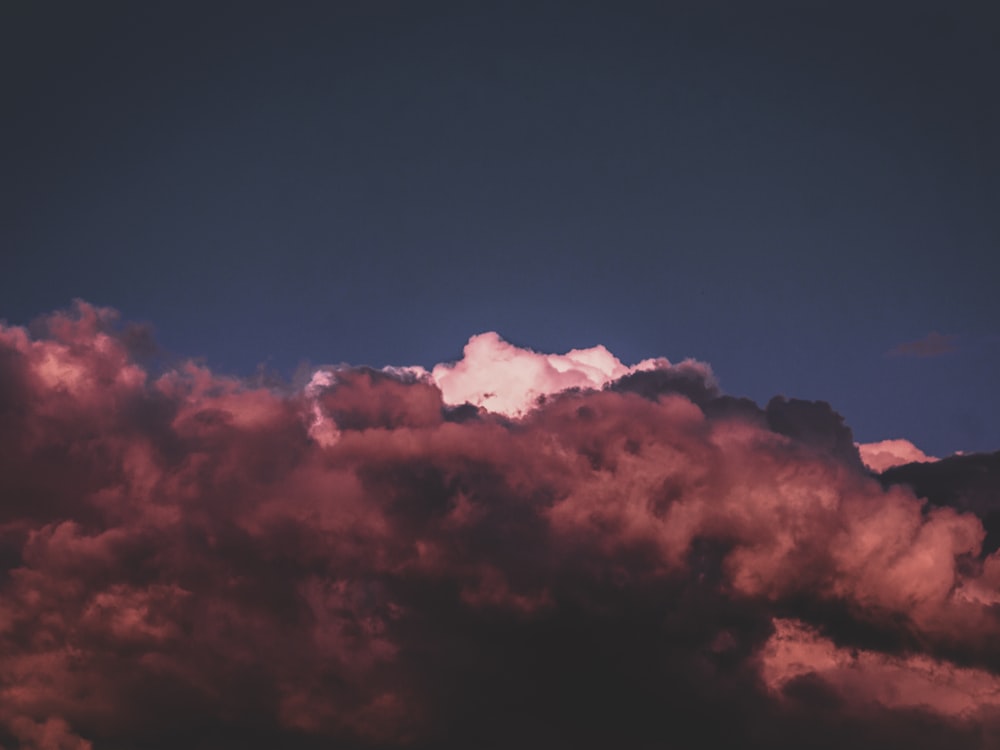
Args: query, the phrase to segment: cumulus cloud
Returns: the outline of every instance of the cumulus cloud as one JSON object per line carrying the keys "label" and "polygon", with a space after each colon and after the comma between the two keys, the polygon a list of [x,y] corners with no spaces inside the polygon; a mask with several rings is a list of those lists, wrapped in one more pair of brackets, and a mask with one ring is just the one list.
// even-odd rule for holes
{"label": "cumulus cloud", "polygon": [[40,748],[227,748],[704,747],[722,743],[768,747],[992,748],[998,729],[1000,560],[983,548],[982,516],[919,498],[905,483],[878,482],[861,465],[848,428],[829,405],[778,398],[765,407],[720,393],[706,366],[657,360],[627,368],[602,347],[552,356],[516,349],[493,335],[473,338],[463,360],[438,370],[325,369],[301,389],[256,387],[189,363],[156,374],[141,367],[113,313],[80,303],[45,319],[33,335],[18,327],[0,327],[0,695],[0,746]]}
{"label": "cumulus cloud", "polygon": [[911,442],[905,439],[891,439],[882,441],[857,445],[863,463],[871,470],[880,473],[892,467],[917,462],[925,463],[940,460],[926,454]]}
{"label": "cumulus cloud", "polygon": [[[464,347],[462,358],[455,362],[437,364],[429,371],[419,366],[388,366],[379,371],[392,380],[417,381],[435,386],[444,406],[472,408],[516,418],[538,407],[549,396],[571,390],[593,390],[608,386],[618,390],[630,390],[655,396],[668,391],[679,391],[696,399],[693,392],[707,398],[719,395],[714,375],[707,364],[688,359],[675,366],[664,358],[651,358],[631,366],[625,365],[604,346],[571,350],[564,354],[547,354],[516,346],[504,340],[495,331],[472,336]],[[342,378],[353,379],[356,367],[322,367],[314,372],[305,390],[307,396],[315,397],[320,391]],[[343,422],[343,415],[336,419],[327,419],[324,411],[315,399],[310,434],[324,445],[332,444],[339,434],[336,424]],[[369,378],[382,377],[366,367]]]}
{"label": "cumulus cloud", "polygon": [[[626,366],[603,346],[572,350],[564,354],[546,354],[515,346],[503,340],[494,332],[473,336],[465,346],[462,359],[455,363],[439,364],[430,371],[429,378],[439,388],[443,401],[451,406],[467,403],[509,416],[520,416],[535,406],[541,398],[570,389],[595,389],[635,373],[672,369],[666,359],[647,359],[634,366]],[[686,368],[700,368],[700,378],[710,378],[710,372],[705,365],[687,361]],[[409,368],[414,372],[419,372],[419,368]]]}
{"label": "cumulus cloud", "polygon": [[908,463],[886,469],[879,477],[879,481],[885,486],[903,485],[912,488],[917,495],[935,506],[948,507],[975,514],[982,522],[986,531],[985,547],[989,552],[1000,548],[1000,452],[989,454],[957,454],[938,461],[926,463]]}

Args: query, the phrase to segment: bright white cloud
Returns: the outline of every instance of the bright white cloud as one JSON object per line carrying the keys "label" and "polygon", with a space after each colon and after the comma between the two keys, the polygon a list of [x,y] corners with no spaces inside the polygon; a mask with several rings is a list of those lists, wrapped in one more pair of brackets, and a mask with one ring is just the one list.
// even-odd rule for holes
{"label": "bright white cloud", "polygon": [[607,383],[639,370],[650,370],[670,367],[666,359],[647,359],[634,366],[626,366],[605,347],[601,345],[586,349],[575,349],[563,354],[546,354],[515,346],[505,341],[494,331],[473,336],[465,346],[462,359],[454,363],[446,363],[435,365],[428,375],[442,392],[444,403],[451,405],[470,403],[488,410],[510,416],[520,416],[530,410],[540,398],[572,388],[599,388]]}

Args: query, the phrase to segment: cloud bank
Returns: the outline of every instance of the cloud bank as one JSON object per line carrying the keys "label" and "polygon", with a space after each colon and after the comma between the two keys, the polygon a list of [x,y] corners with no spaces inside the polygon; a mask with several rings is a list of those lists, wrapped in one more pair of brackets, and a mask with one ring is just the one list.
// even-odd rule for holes
{"label": "cloud bank", "polygon": [[996,747],[1000,734],[1000,556],[983,551],[984,517],[954,501],[925,502],[903,481],[878,481],[864,468],[844,421],[826,404],[775,398],[765,407],[720,393],[706,365],[653,360],[628,368],[601,347],[548,356],[515,348],[491,333],[471,339],[462,361],[430,370],[322,369],[303,390],[255,387],[189,362],[156,374],[143,367],[135,331],[119,324],[111,311],[82,304],[49,316],[36,329],[0,328],[0,747],[45,750],[98,748],[556,748],[749,746],[767,748]]}

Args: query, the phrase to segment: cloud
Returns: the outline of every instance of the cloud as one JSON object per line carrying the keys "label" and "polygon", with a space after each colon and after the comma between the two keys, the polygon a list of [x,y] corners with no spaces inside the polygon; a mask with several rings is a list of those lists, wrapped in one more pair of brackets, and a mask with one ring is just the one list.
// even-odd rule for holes
{"label": "cloud", "polygon": [[434,371],[327,368],[302,389],[256,387],[189,363],[156,374],[141,367],[113,313],[82,303],[45,319],[37,332],[0,326],[0,726],[0,746],[37,748],[392,748],[686,746],[835,747],[988,748],[998,735],[996,684],[1000,670],[1000,557],[983,551],[982,516],[920,499],[905,483],[877,482],[861,465],[844,421],[827,404],[777,398],[765,408],[720,393],[707,367],[695,363],[628,368],[602,348],[546,356],[513,347],[491,334],[477,340],[461,362]]}
{"label": "cloud", "polygon": [[957,336],[941,334],[933,330],[922,339],[898,344],[887,352],[887,356],[910,356],[923,358],[940,356],[955,352],[957,348]]}
{"label": "cloud", "polygon": [[762,677],[770,689],[778,693],[789,691],[796,681],[804,679],[819,680],[833,687],[846,703],[876,704],[889,708],[915,709],[960,718],[969,718],[981,713],[991,714],[1000,709],[1000,677],[987,670],[959,666],[930,659],[924,656],[892,655],[864,649],[838,647],[834,642],[798,621],[778,619],[774,621],[774,631],[762,651]]}
{"label": "cloud", "polygon": [[[541,398],[570,389],[594,389],[628,376],[651,371],[670,372],[674,370],[666,359],[647,359],[634,366],[625,366],[603,346],[572,350],[564,354],[545,354],[514,346],[492,332],[473,336],[465,346],[462,359],[457,362],[436,365],[429,374],[429,380],[437,386],[445,403],[451,405],[467,403],[509,416],[520,416],[534,407]],[[706,365],[689,361],[682,364],[680,371],[693,370],[699,379],[711,379],[711,374]],[[420,368],[405,368],[410,373],[425,375]]]}
{"label": "cloud", "polygon": [[975,514],[982,522],[987,533],[984,546],[989,552],[1000,548],[1000,452],[989,454],[959,454],[931,463],[909,463],[889,468],[880,475],[879,480],[884,486],[903,485],[911,488],[920,497],[937,506],[948,507]]}
{"label": "cloud", "polygon": [[[701,403],[719,394],[713,373],[707,364],[688,359],[675,366],[664,358],[647,359],[633,366],[626,366],[603,346],[572,350],[564,354],[545,354],[510,344],[493,331],[470,337],[459,361],[437,364],[429,371],[419,366],[387,367],[379,371],[365,369],[366,379],[381,379],[385,384],[397,380],[412,384],[432,385],[445,406],[466,409],[470,408],[511,417],[520,417],[539,406],[548,397],[570,390],[592,390],[609,387],[615,390],[637,392],[652,398],[667,392],[680,392]],[[327,366],[314,372],[306,389],[306,394],[313,397],[324,388],[345,379],[358,383],[357,368]],[[328,420],[325,410],[315,403],[310,433],[323,444],[332,444],[339,433],[337,426],[352,421],[341,413]],[[349,397],[348,402],[357,407],[361,400]],[[340,386],[335,392],[343,394],[345,389]]]}
{"label": "cloud", "polygon": [[892,467],[915,462],[930,462],[940,460],[926,454],[911,442],[904,439],[892,439],[857,445],[863,463],[871,470],[880,473]]}

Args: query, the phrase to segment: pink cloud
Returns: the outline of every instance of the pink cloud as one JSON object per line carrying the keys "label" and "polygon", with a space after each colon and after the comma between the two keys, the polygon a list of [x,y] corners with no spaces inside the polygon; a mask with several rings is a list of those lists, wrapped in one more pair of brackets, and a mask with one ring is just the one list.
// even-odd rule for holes
{"label": "pink cloud", "polygon": [[840,699],[853,704],[879,704],[885,707],[926,710],[950,717],[973,719],[978,714],[996,711],[1000,706],[1000,677],[987,670],[959,666],[951,662],[922,655],[889,655],[870,650],[838,647],[835,643],[799,621],[778,619],[774,621],[775,632],[761,650],[761,675],[770,689],[780,694],[792,681],[806,677],[818,678],[835,691]]}
{"label": "pink cloud", "polygon": [[[134,362],[113,314],[83,304],[50,317],[41,336],[0,326],[0,675],[0,744],[41,748],[179,747],[208,732],[217,747],[338,745],[364,747],[521,745],[527,736],[546,746],[667,745],[678,730],[722,742],[730,729],[787,749],[807,742],[800,728],[821,723],[834,733],[847,714],[825,718],[787,696],[808,677],[851,706],[858,748],[914,740],[898,712],[916,712],[955,747],[975,747],[996,708],[1000,586],[995,556],[983,556],[981,519],[949,508],[930,508],[905,488],[884,489],[841,450],[847,429],[827,405],[780,401],[763,409],[684,384],[712,377],[706,366],[651,360],[628,368],[602,347],[551,356],[519,349],[489,335],[472,339],[461,362],[424,371],[322,370],[303,390],[257,388],[190,363],[153,375]],[[704,720],[721,712],[733,719],[725,726]],[[633,383],[637,371],[670,374]],[[469,413],[454,408],[470,399],[479,409]]]}
{"label": "pink cloud", "polygon": [[[645,360],[633,366],[626,366],[603,346],[572,350],[564,354],[545,354],[512,345],[493,332],[473,336],[465,346],[462,359],[455,363],[444,363],[433,366],[429,378],[440,390],[445,403],[451,405],[467,403],[510,416],[520,416],[534,407],[540,398],[573,388],[598,389],[610,382],[635,372],[671,368],[670,362],[662,358]],[[418,373],[420,368],[409,368]]]}
{"label": "pink cloud", "polygon": [[892,439],[857,445],[863,463],[871,470],[880,473],[892,467],[915,462],[933,462],[939,459],[926,454],[911,442],[904,439]]}

